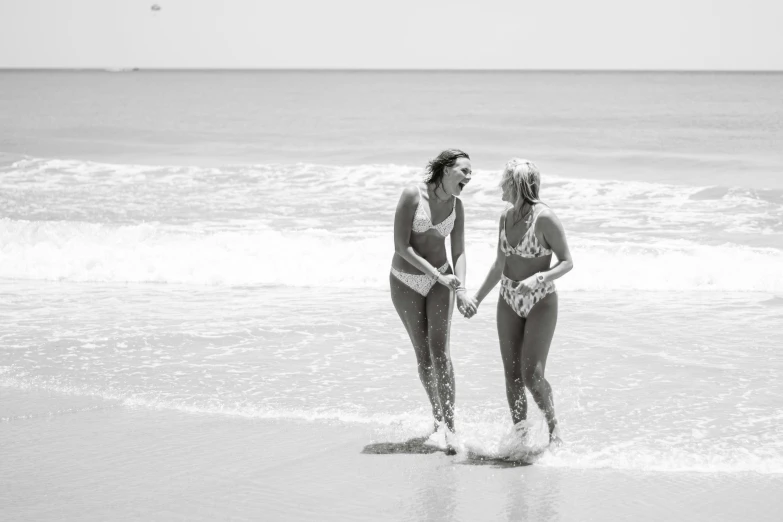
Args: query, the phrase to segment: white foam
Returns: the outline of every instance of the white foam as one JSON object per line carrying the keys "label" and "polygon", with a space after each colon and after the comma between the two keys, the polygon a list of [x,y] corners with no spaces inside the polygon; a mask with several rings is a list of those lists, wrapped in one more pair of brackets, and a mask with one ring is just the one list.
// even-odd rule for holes
{"label": "white foam", "polygon": [[[457,410],[456,417],[462,454],[456,458],[463,459],[471,455],[498,459],[535,461],[542,466],[575,469],[608,469],[667,472],[740,473],[750,472],[774,475],[783,474],[783,454],[779,443],[753,446],[720,439],[706,440],[704,436],[684,437],[668,440],[630,435],[625,442],[602,445],[600,441],[587,439],[569,441],[570,432],[564,430],[566,444],[554,452],[546,449],[547,432],[542,416],[533,414],[529,423],[530,436],[523,441],[514,439],[514,432],[505,421],[505,411],[497,415],[481,411]],[[335,422],[375,427],[377,440],[397,442],[420,436],[431,427],[431,417],[423,410],[394,413],[371,413],[359,407],[307,409],[297,408],[271,408],[261,404],[249,402],[226,403],[215,398],[180,399],[86,386],[62,386],[39,380],[35,384],[7,377],[0,380],[0,385],[21,389],[44,390],[69,395],[98,397],[127,407],[272,420],[283,419],[310,422]],[[26,416],[0,417],[0,422],[9,422]],[[439,447],[442,443],[436,436],[434,443]]]}
{"label": "white foam", "polygon": [[[143,282],[206,285],[273,285],[388,289],[388,272],[393,252],[390,230],[369,237],[359,238],[351,231],[340,233],[317,229],[286,232],[264,229],[212,232],[202,226],[170,227],[153,223],[127,226],[73,222],[37,222],[0,219],[0,278],[10,279],[124,283]],[[576,268],[557,283],[566,290],[723,291],[783,293],[783,252],[775,249],[754,248],[730,244],[711,246],[684,240],[613,243],[609,241],[576,239],[571,246]],[[468,241],[469,276],[468,287],[475,288],[480,284],[494,256],[494,245],[485,239]]]}
{"label": "white foam", "polygon": [[360,424],[390,427],[397,430],[401,425],[406,430],[431,424],[431,418],[423,412],[405,413],[368,413],[362,408],[357,407],[308,409],[294,408],[272,408],[259,403],[243,402],[227,403],[217,399],[206,398],[202,399],[177,399],[154,394],[142,394],[87,385],[77,386],[66,386],[50,383],[40,379],[28,382],[13,378],[0,379],[0,385],[23,390],[44,390],[60,394],[84,397],[94,397],[119,403],[124,406],[160,410],[174,410],[186,413],[211,414],[258,419],[282,419],[308,421],[335,421],[351,424]]}
{"label": "white foam", "polygon": [[[421,168],[399,165],[328,166],[307,164],[230,166],[218,168],[148,165],[125,165],[69,160],[27,158],[0,169],[0,203],[7,203],[6,218],[0,219],[0,278],[17,279],[113,282],[145,282],[208,285],[273,285],[370,288],[388,288],[388,268],[393,252],[392,225],[394,208],[402,186],[421,177]],[[615,290],[674,291],[701,290],[783,292],[783,200],[779,194],[739,188],[716,189],[629,181],[574,179],[546,173],[543,196],[565,224],[576,268],[557,284],[564,290]],[[468,287],[479,286],[495,254],[498,216],[504,205],[499,199],[498,172],[477,170],[463,197],[467,222]]]}
{"label": "white foam", "polygon": [[762,448],[722,448],[718,445],[706,445],[687,448],[672,448],[662,449],[649,445],[629,443],[600,448],[577,447],[566,445],[554,453],[548,453],[539,461],[540,465],[563,468],[637,470],[663,472],[736,473],[751,472],[766,474],[783,474],[783,456],[766,454]]}
{"label": "white foam", "polygon": [[314,230],[290,234],[273,231],[211,233],[193,226],[185,232],[174,232],[152,224],[125,226],[64,222],[28,222],[3,219],[0,223],[0,277],[11,279],[123,282],[181,283],[203,285],[272,285],[360,287],[377,285],[378,274],[366,266],[369,260],[391,258],[386,242],[376,239],[350,241],[321,230]]}

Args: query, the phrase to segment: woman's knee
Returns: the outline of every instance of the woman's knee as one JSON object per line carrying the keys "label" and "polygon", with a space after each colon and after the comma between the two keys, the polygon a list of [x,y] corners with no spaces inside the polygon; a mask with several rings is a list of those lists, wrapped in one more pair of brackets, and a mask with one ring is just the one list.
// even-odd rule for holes
{"label": "woman's knee", "polygon": [[453,367],[452,362],[450,358],[447,354],[440,354],[432,357],[432,367],[439,373],[447,373],[451,372]]}
{"label": "woman's knee", "polygon": [[417,365],[418,371],[419,373],[428,374],[432,371],[432,365],[429,365],[418,362]]}
{"label": "woman's knee", "polygon": [[543,364],[539,363],[526,368],[523,376],[526,387],[530,388],[531,390],[546,385],[546,383]]}
{"label": "woman's knee", "polygon": [[419,371],[431,372],[433,368],[433,363],[430,357],[428,355],[425,357],[419,357],[417,360],[417,364]]}
{"label": "woman's knee", "polygon": [[449,347],[449,335],[448,326],[441,326],[430,324],[427,332],[428,350],[433,360],[439,358],[448,357]]}
{"label": "woman's knee", "polygon": [[524,383],[523,373],[520,368],[513,368],[504,370],[505,379],[508,384],[516,384],[518,385]]}
{"label": "woman's knee", "polygon": [[416,335],[412,335],[411,338],[418,366],[421,368],[431,368],[433,364],[428,341],[425,332],[416,331]]}

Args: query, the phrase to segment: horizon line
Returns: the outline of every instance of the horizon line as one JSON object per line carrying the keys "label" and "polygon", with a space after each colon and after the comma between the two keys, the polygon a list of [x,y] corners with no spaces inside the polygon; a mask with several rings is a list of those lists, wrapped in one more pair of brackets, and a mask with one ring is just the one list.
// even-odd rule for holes
{"label": "horizon line", "polygon": [[494,72],[551,73],[708,73],[748,74],[755,73],[783,73],[783,69],[609,69],[571,69],[565,68],[551,69],[529,68],[461,68],[457,69],[445,68],[339,68],[263,67],[232,68],[224,67],[119,67],[115,66],[99,67],[8,67],[0,66],[0,71],[32,72],[55,71],[64,72],[203,72],[348,72],[352,73],[373,72],[426,72],[430,73],[479,72],[490,73]]}

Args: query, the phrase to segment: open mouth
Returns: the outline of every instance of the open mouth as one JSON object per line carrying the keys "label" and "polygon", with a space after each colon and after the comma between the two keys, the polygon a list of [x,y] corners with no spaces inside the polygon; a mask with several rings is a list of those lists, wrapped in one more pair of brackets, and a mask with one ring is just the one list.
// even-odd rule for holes
{"label": "open mouth", "polygon": [[469,180],[465,180],[465,181],[459,183],[458,185],[460,189],[461,192],[467,184],[468,184]]}

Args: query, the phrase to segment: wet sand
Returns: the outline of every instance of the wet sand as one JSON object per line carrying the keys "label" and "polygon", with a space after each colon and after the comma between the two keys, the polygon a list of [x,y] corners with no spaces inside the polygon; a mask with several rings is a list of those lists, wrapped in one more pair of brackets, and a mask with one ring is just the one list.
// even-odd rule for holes
{"label": "wet sand", "polygon": [[6,520],[126,520],[133,519],[184,520],[245,519],[282,520],[510,520],[775,520],[783,507],[780,497],[783,476],[751,473],[672,473],[554,468],[536,465],[522,466],[447,456],[422,445],[413,433],[407,443],[383,440],[372,426],[305,421],[251,419],[211,414],[190,414],[177,411],[133,408],[91,398],[12,389],[0,387],[0,443],[4,473],[0,495]]}

